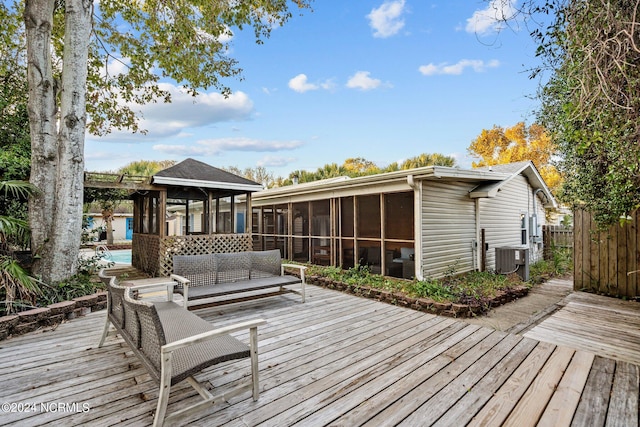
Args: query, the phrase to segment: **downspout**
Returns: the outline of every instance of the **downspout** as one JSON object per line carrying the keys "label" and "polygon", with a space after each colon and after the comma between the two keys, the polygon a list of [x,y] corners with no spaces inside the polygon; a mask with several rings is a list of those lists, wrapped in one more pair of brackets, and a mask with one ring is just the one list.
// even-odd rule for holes
{"label": "downspout", "polygon": [[533,192],[533,199],[532,204],[533,210],[532,219],[530,227],[531,228],[530,235],[535,238],[530,239],[529,245],[531,254],[534,250],[535,244],[538,243],[535,239],[541,237],[537,235],[538,231],[538,226],[537,209],[536,202],[537,194],[543,191],[540,187]]}
{"label": "downspout", "polygon": [[543,191],[543,189],[539,188],[533,192],[533,213],[535,216],[537,212],[536,201],[536,197],[538,193]]}
{"label": "downspout", "polygon": [[475,236],[476,234],[475,243],[475,247],[473,248],[475,253],[475,267],[476,271],[480,271],[481,268],[480,263],[480,258],[481,250],[485,250],[481,246],[481,230],[480,211],[481,213],[480,206],[480,198],[475,198]]}
{"label": "downspout", "polygon": [[423,269],[422,246],[422,232],[421,228],[422,220],[422,205],[423,193],[422,180],[416,182],[413,175],[411,174],[407,176],[407,183],[414,191],[414,263],[414,273],[417,280],[423,280]]}

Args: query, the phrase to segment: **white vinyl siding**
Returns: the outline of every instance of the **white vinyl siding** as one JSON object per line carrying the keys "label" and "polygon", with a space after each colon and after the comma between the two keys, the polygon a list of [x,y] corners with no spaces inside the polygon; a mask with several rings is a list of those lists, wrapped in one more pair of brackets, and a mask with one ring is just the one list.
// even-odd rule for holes
{"label": "white vinyl siding", "polygon": [[460,182],[424,180],[423,185],[422,218],[422,267],[423,277],[429,278],[443,277],[449,270],[458,273],[474,270],[474,252],[472,244],[476,236],[475,211],[475,201],[470,198],[468,193],[476,184]]}
{"label": "white vinyl siding", "polygon": [[[524,176],[517,176],[504,185],[494,198],[486,198],[480,199],[480,227],[485,229],[486,243],[488,243],[487,260],[486,268],[491,270],[495,269],[495,248],[507,246],[521,246],[530,248],[530,261],[535,262],[541,255],[541,245],[535,244],[522,245],[521,238],[521,213],[527,213],[527,219],[533,212],[533,190]],[[538,216],[538,224],[544,224],[545,217],[542,203],[538,197],[536,204]]]}

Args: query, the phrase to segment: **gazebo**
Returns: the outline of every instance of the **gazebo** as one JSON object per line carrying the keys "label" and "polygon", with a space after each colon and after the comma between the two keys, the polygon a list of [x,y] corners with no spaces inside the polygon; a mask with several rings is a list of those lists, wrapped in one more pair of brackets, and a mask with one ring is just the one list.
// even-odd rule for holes
{"label": "gazebo", "polygon": [[173,273],[172,256],[252,250],[251,229],[251,193],[264,189],[260,184],[193,159],[189,158],[179,163],[159,172],[145,182],[130,182],[123,176],[108,185],[98,185],[85,181],[86,186],[118,188],[127,188],[132,191],[130,197],[134,203],[134,212],[132,246],[132,266],[155,276],[164,276]]}

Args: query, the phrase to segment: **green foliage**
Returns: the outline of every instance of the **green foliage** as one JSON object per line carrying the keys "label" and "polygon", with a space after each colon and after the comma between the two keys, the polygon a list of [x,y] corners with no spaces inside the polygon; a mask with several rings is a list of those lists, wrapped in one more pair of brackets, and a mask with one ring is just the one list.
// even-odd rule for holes
{"label": "green foliage", "polygon": [[[242,71],[234,58],[228,41],[234,33],[248,27],[253,29],[257,43],[262,43],[274,29],[284,24],[291,17],[290,2],[279,0],[231,2],[178,0],[152,0],[141,3],[124,0],[109,0],[96,4],[87,89],[89,93],[87,111],[92,121],[87,125],[92,133],[105,134],[113,128],[139,130],[134,104],[145,104],[155,100],[170,101],[170,93],[159,84],[161,79],[168,78],[177,82],[194,95],[202,88],[214,88],[229,96],[231,91],[224,80],[240,76]],[[111,73],[107,68],[115,63],[127,72]],[[304,8],[309,6],[308,0],[295,0],[295,7]]]}
{"label": "green foliage", "polygon": [[412,292],[415,296],[423,298],[430,298],[437,302],[452,301],[457,301],[457,296],[449,285],[438,280],[434,280],[426,279],[427,280],[417,281],[412,287]]}
{"label": "green foliage", "polygon": [[23,181],[0,181],[0,249],[13,246],[24,247],[28,246],[30,237],[29,228],[27,221],[14,215],[14,211],[6,206],[26,204],[28,197],[32,194],[36,194],[36,189],[30,183]]}
{"label": "green foliage", "polygon": [[19,263],[15,258],[5,255],[0,255],[0,294],[4,295],[3,305],[0,309],[0,314],[8,314],[16,312],[21,307],[25,305],[29,306],[35,304],[35,298],[41,294],[38,284]]}
{"label": "green foliage", "polygon": [[547,259],[541,260],[535,263],[530,266],[530,280],[534,283],[539,283],[551,277],[556,277],[571,274],[573,270],[573,252],[572,248],[568,248],[552,246],[551,251],[551,256]]}
{"label": "green foliage", "polygon": [[460,275],[454,275],[455,265],[443,279],[426,279],[419,281],[412,281],[393,278],[371,273],[367,267],[357,266],[346,270],[336,267],[311,266],[308,267],[307,274],[325,277],[337,282],[341,282],[356,287],[366,287],[388,291],[401,292],[415,297],[428,298],[438,302],[448,302],[486,305],[489,299],[496,295],[498,291],[507,289],[523,284],[517,275],[507,276],[484,272],[471,272]]}
{"label": "green foliage", "polygon": [[361,158],[347,158],[341,166],[336,163],[327,164],[313,172],[302,170],[298,170],[291,173],[287,179],[280,178],[274,181],[278,186],[292,185],[295,178],[300,183],[310,182],[332,178],[345,176],[352,177],[366,176],[370,175],[435,165],[451,167],[455,166],[455,159],[450,156],[446,156],[438,153],[432,154],[424,153],[408,159],[399,164],[395,162],[385,167],[380,166],[371,161]]}
{"label": "green foliage", "polygon": [[43,287],[41,296],[37,300],[38,306],[44,306],[59,302],[68,301],[80,297],[93,294],[105,289],[104,284],[98,280],[92,280],[91,276],[86,274],[81,273],[71,277],[54,285]]}
{"label": "green foliage", "polygon": [[95,255],[90,257],[79,257],[78,262],[78,276],[86,276],[87,280],[91,276],[97,273],[100,269],[112,267],[116,263],[112,262],[103,262],[103,255]]}
{"label": "green foliage", "polygon": [[0,181],[21,180],[28,180],[30,168],[30,145],[28,115],[26,102],[28,95],[25,61],[24,35],[21,23],[22,19],[18,6],[14,4],[9,8],[6,2],[0,5],[0,58]]}
{"label": "green foliage", "polygon": [[585,206],[594,213],[595,220],[602,229],[616,222],[620,216],[625,216],[640,205],[640,95],[640,69],[637,65],[640,58],[637,41],[638,20],[640,16],[637,4],[619,0],[607,2],[596,1],[566,2],[555,0],[542,3],[540,10],[554,12],[555,20],[547,29],[533,32],[539,44],[538,53],[545,66],[552,70],[553,74],[541,92],[542,108],[539,115],[541,121],[551,131],[561,154],[557,167],[566,180],[559,194],[560,200],[575,207]]}
{"label": "green foliage", "polygon": [[412,290],[417,296],[430,298],[436,301],[447,301],[466,304],[487,304],[489,300],[495,296],[498,291],[508,289],[514,286],[522,284],[518,276],[507,276],[486,272],[469,272],[461,275],[453,276],[448,276],[440,280],[425,280],[416,282]]}

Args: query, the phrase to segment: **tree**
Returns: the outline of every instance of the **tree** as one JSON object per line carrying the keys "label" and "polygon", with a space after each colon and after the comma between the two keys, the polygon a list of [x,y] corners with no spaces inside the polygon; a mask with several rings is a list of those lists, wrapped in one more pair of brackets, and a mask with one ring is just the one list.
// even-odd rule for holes
{"label": "tree", "polygon": [[538,45],[536,53],[541,62],[530,70],[532,78],[536,78],[542,73],[551,73],[540,89],[541,106],[537,120],[549,130],[558,150],[557,167],[564,180],[557,196],[562,202],[587,208],[594,213],[594,219],[601,228],[606,228],[640,206],[640,69],[638,65],[640,61],[640,3],[623,0],[590,0],[578,1],[556,0],[525,0],[519,4],[519,10],[504,19],[522,17],[533,27],[530,33]]}
{"label": "tree", "polygon": [[375,174],[380,172],[380,168],[373,162],[368,160],[361,157],[355,158],[349,158],[344,161],[343,168],[349,176],[359,176]]}
{"label": "tree", "polygon": [[175,165],[177,163],[173,160],[153,161],[140,160],[131,162],[118,170],[117,173],[122,174],[139,177],[150,177],[163,170]]}
{"label": "tree", "polygon": [[[84,154],[84,134],[87,129],[95,133],[107,133],[112,127],[138,129],[134,111],[127,105],[170,99],[158,84],[161,78],[169,78],[181,84],[195,96],[200,88],[216,88],[226,94],[231,92],[222,79],[239,76],[241,70],[234,59],[230,57],[224,39],[232,34],[232,28],[253,27],[258,44],[270,34],[271,29],[286,22],[291,16],[287,0],[256,0],[243,2],[179,0],[151,0],[140,3],[126,0],[113,0],[97,3],[87,0],[26,0],[23,13],[26,31],[29,128],[32,148],[31,183],[41,190],[30,202],[29,215],[32,232],[32,250],[38,257],[33,270],[47,282],[57,282],[73,274],[76,268],[82,225]],[[114,74],[108,66],[115,61],[128,66],[127,73]],[[298,7],[308,7],[307,0],[294,0]]]}
{"label": "tree", "polygon": [[560,175],[552,162],[556,151],[556,147],[552,140],[549,132],[542,125],[534,123],[527,128],[524,122],[520,122],[513,126],[508,128],[496,126],[489,130],[483,129],[480,134],[470,145],[468,149],[469,153],[481,160],[472,163],[472,167],[478,167],[532,160],[549,187],[553,190],[557,189],[561,181]]}
{"label": "tree", "polygon": [[431,166],[435,165],[439,166],[454,167],[456,162],[454,158],[450,156],[446,156],[442,154],[436,153],[431,154],[427,153],[423,153],[419,155],[408,159],[402,162],[399,169],[404,170],[411,169],[420,167]]}
{"label": "tree", "polygon": [[592,0],[579,2],[553,2],[557,10],[555,22],[549,28],[536,34],[540,45],[538,52],[547,67],[553,69],[553,74],[542,90],[542,106],[539,116],[542,123],[552,131],[560,153],[559,169],[566,178],[559,199],[575,206],[585,206],[594,213],[595,222],[604,228],[630,213],[640,205],[640,56],[640,6],[637,2]]}
{"label": "tree", "polygon": [[267,188],[273,187],[276,183],[273,173],[268,171],[265,167],[259,166],[254,168],[248,167],[243,170],[240,169],[236,166],[231,166],[221,168],[226,171],[248,179],[261,184]]}
{"label": "tree", "polygon": [[[87,204],[95,203],[99,206],[105,227],[107,245],[114,244],[113,233],[113,222],[114,212],[124,200],[128,199],[129,193],[127,190],[94,188],[86,188],[84,192],[84,203]],[[151,161],[141,160],[139,161],[134,161],[122,167],[115,173],[138,177],[150,177],[160,171],[169,167],[173,166],[176,162],[172,160],[156,161]],[[103,172],[106,173],[114,173],[112,172]]]}
{"label": "tree", "polygon": [[28,93],[24,63],[25,61],[24,34],[20,27],[20,16],[7,8],[5,4],[0,4],[0,20],[3,24],[0,28],[0,181],[17,180],[28,180],[30,167],[30,142],[28,128],[28,118],[26,101]]}
{"label": "tree", "polygon": [[336,163],[327,164],[319,168],[314,172],[299,170],[292,172],[287,179],[280,178],[276,181],[276,185],[280,186],[291,185],[294,181],[295,177],[299,183],[309,182],[343,176],[354,177],[390,172],[434,165],[446,166],[451,167],[455,165],[455,158],[436,153],[432,154],[424,153],[403,161],[401,165],[395,162],[383,168],[373,162],[363,158],[349,158],[344,161],[343,166]]}

